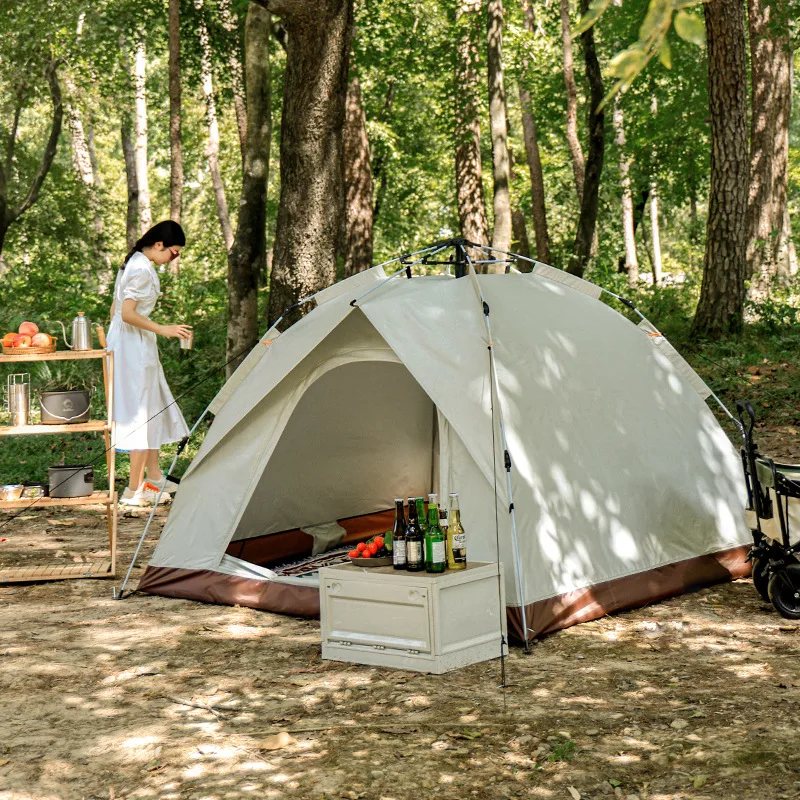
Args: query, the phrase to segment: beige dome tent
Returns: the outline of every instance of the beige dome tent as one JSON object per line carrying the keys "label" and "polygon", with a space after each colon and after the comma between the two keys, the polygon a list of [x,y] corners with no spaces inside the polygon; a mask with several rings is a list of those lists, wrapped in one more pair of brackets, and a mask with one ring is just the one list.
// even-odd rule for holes
{"label": "beige dome tent", "polygon": [[[150,593],[309,615],[319,613],[316,578],[281,573],[280,563],[390,528],[394,498],[458,491],[472,560],[504,562],[510,631],[523,640],[578,622],[745,573],[749,531],[744,522],[745,493],[739,457],[703,400],[712,393],[646,319],[638,326],[600,300],[601,288],[537,262],[532,272],[476,275],[470,263],[467,277],[438,276],[412,277],[410,268],[388,277],[379,266],[328,288],[314,297],[315,309],[282,334],[271,328],[209,407],[216,417],[178,490],[167,523],[138,589]],[[448,246],[463,254],[456,239],[418,258],[421,262]]]}

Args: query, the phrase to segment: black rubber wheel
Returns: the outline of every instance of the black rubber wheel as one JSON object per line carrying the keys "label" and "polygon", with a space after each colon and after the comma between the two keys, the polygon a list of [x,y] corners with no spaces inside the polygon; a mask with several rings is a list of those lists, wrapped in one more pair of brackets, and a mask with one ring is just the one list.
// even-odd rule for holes
{"label": "black rubber wheel", "polygon": [[787,619],[800,620],[800,564],[790,564],[771,575],[768,586],[769,598],[780,615]]}
{"label": "black rubber wheel", "polygon": [[769,569],[769,562],[767,556],[757,557],[752,559],[752,578],[754,586],[761,597],[767,602],[771,602],[768,587],[770,578]]}

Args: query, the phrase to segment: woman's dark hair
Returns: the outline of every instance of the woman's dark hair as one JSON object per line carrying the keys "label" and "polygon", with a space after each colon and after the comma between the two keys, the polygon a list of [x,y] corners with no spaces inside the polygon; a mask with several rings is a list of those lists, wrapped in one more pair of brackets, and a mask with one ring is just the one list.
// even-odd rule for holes
{"label": "woman's dark hair", "polygon": [[162,242],[165,247],[178,246],[184,246],[186,241],[184,232],[180,224],[171,220],[164,220],[151,227],[135,244],[126,257],[120,269],[124,269],[130,259],[136,252],[140,252],[146,247],[151,247],[158,242]]}

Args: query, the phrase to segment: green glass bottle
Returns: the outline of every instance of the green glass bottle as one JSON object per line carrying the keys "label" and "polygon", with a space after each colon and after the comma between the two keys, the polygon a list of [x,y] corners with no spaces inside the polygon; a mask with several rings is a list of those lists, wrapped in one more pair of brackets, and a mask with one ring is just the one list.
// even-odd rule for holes
{"label": "green glass bottle", "polygon": [[439,515],[436,495],[432,493],[429,497],[428,512],[428,526],[425,536],[425,570],[429,573],[443,573],[446,569],[446,553],[445,536],[439,524]]}
{"label": "green glass bottle", "polygon": [[423,535],[426,531],[428,526],[427,523],[427,517],[423,497],[417,497],[415,501],[418,523]]}

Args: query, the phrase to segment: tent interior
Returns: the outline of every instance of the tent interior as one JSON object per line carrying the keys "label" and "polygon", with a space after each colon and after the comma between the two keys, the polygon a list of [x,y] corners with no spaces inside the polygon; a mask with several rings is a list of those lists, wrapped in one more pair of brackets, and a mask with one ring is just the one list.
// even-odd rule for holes
{"label": "tent interior", "polygon": [[436,407],[405,366],[397,361],[362,361],[333,367],[307,388],[294,411],[242,515],[227,550],[227,554],[266,568],[304,558],[333,546],[355,543],[392,527],[394,497],[426,496],[438,483],[438,432]]}

